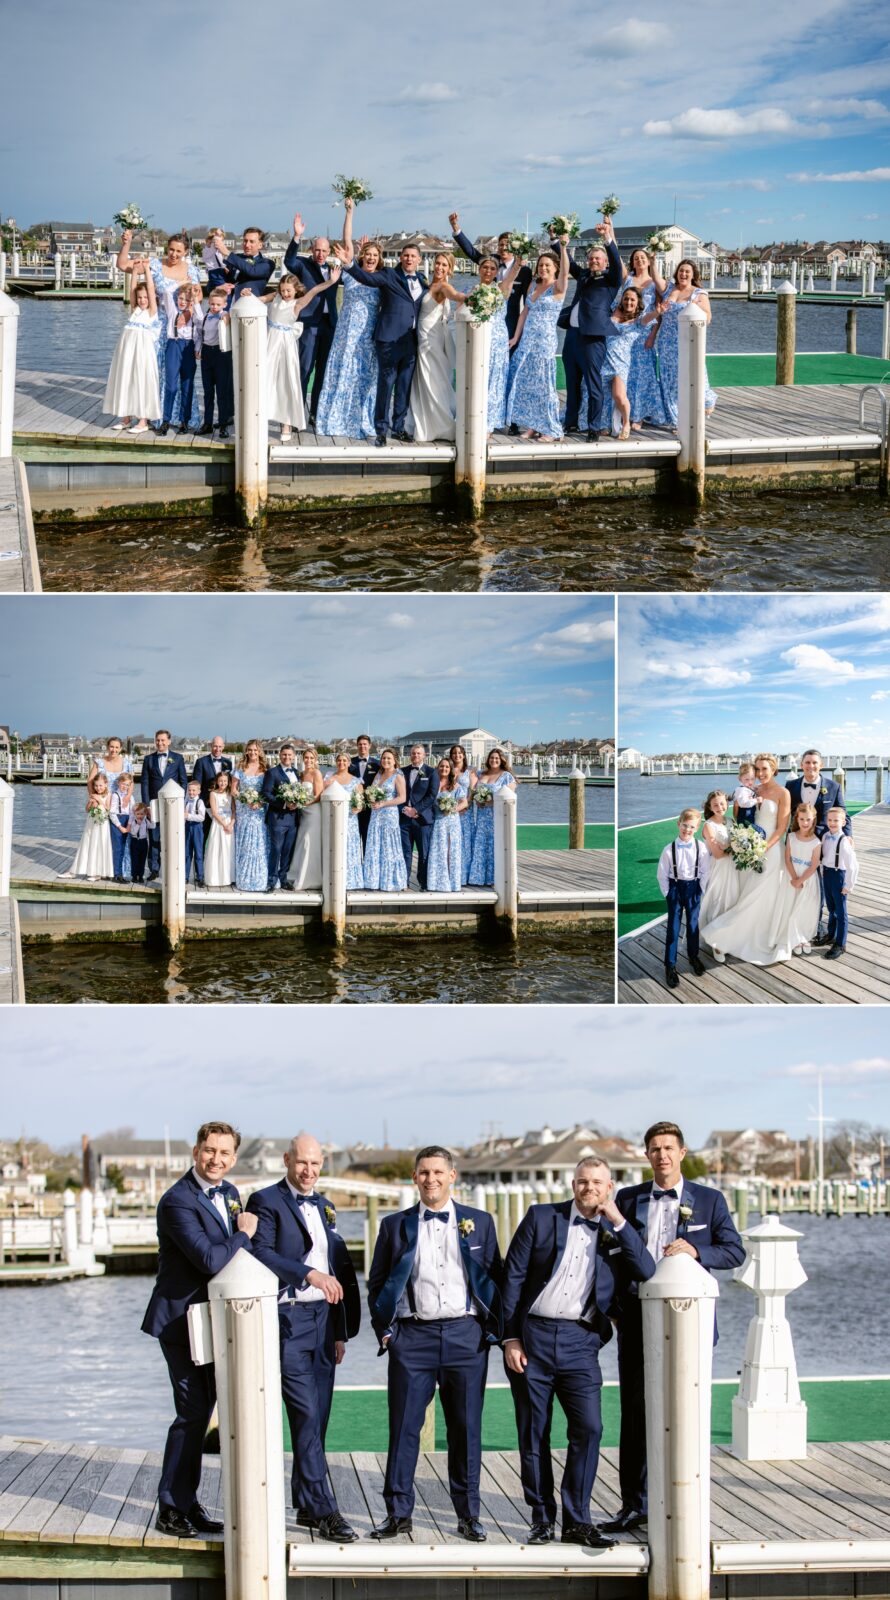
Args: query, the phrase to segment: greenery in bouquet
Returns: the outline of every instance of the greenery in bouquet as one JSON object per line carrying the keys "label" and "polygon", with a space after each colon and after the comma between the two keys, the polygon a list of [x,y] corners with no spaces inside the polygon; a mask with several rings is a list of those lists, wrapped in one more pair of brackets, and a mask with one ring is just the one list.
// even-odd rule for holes
{"label": "greenery in bouquet", "polygon": [[728,847],[737,871],[751,870],[758,873],[763,872],[767,846],[765,836],[751,825],[731,824],[729,831]]}
{"label": "greenery in bouquet", "polygon": [[129,230],[136,231],[147,227],[147,220],[141,212],[140,208],[135,203],[129,202],[113,215],[112,221],[123,230]]}
{"label": "greenery in bouquet", "polygon": [[478,782],[473,792],[474,803],[482,808],[492,803],[493,793],[491,786],[483,782]]}
{"label": "greenery in bouquet", "polygon": [[261,790],[256,786],[248,784],[242,784],[239,788],[237,794],[237,801],[248,809],[259,810],[263,808],[265,804]]}
{"label": "greenery in bouquet", "polygon": [[275,798],[283,803],[301,809],[313,799],[313,790],[310,785],[303,783],[284,783],[278,785],[275,792]]}
{"label": "greenery in bouquet", "polygon": [[613,217],[621,209],[621,203],[616,194],[612,193],[604,198],[599,207],[600,214],[604,217]]}
{"label": "greenery in bouquet", "polygon": [[580,227],[579,218],[577,212],[567,214],[555,214],[543,222],[542,227],[549,233],[552,229],[552,234],[558,238],[567,238],[571,240],[577,238],[580,233]]}
{"label": "greenery in bouquet", "polygon": [[670,243],[665,234],[658,232],[654,232],[649,238],[647,242],[647,248],[650,253],[657,255],[663,255],[668,253],[671,247]]}
{"label": "greenery in bouquet", "polygon": [[508,247],[512,254],[519,257],[523,260],[537,254],[539,247],[539,242],[537,238],[523,234],[520,230],[509,233],[508,242]]}
{"label": "greenery in bouquet", "polygon": [[364,180],[354,177],[348,177],[341,173],[337,173],[332,187],[334,192],[342,199],[351,198],[356,205],[373,199],[373,193],[369,186]]}
{"label": "greenery in bouquet", "polygon": [[365,803],[369,808],[375,804],[387,800],[387,792],[382,785],[372,784],[365,787],[364,793]]}
{"label": "greenery in bouquet", "polygon": [[87,814],[93,823],[101,823],[108,820],[108,811],[100,802],[94,801],[87,807]]}
{"label": "greenery in bouquet", "polygon": [[361,784],[357,784],[350,792],[350,811],[358,812],[363,809],[365,802],[365,790]]}
{"label": "greenery in bouquet", "polygon": [[467,297],[466,305],[474,325],[480,325],[486,323],[495,315],[498,309],[504,302],[504,298],[497,283],[479,284]]}
{"label": "greenery in bouquet", "polygon": [[437,805],[440,812],[444,815],[451,815],[456,812],[459,798],[456,794],[450,791],[441,791],[437,797]]}

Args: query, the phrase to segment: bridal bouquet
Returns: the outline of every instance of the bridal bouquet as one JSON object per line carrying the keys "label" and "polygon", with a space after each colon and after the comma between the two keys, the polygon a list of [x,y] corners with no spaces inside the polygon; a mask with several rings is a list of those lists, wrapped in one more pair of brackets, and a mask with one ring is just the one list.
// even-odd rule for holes
{"label": "bridal bouquet", "polygon": [[373,804],[383,802],[388,798],[385,788],[380,785],[372,784],[365,788],[364,795],[366,805],[370,808]]}
{"label": "bridal bouquet", "polygon": [[479,782],[476,786],[473,795],[475,803],[480,806],[484,807],[492,803],[493,793],[491,786],[483,782]]}
{"label": "bridal bouquet", "polygon": [[102,823],[108,820],[108,812],[104,806],[96,800],[87,807],[87,814],[93,823]]}
{"label": "bridal bouquet", "polygon": [[114,214],[112,221],[121,228],[135,231],[147,227],[147,220],[143,216],[139,207],[134,203],[128,203],[118,212]]}
{"label": "bridal bouquet", "polygon": [[277,786],[274,797],[281,802],[302,809],[313,799],[313,790],[310,785],[303,783],[282,783]]}
{"label": "bridal bouquet", "polygon": [[479,284],[468,296],[465,303],[470,313],[472,322],[476,325],[481,325],[490,320],[496,313],[500,305],[504,304],[504,298],[497,283]]}
{"label": "bridal bouquet", "polygon": [[519,231],[509,233],[508,246],[512,254],[523,259],[533,256],[537,253],[539,246],[538,240]]}
{"label": "bridal bouquet", "polygon": [[598,208],[600,213],[604,217],[613,217],[621,209],[621,202],[617,196],[613,193],[606,196]]}
{"label": "bridal bouquet", "polygon": [[577,238],[580,232],[578,213],[556,214],[543,222],[542,227],[548,232],[552,229],[553,234],[557,237],[566,237],[570,240]]}
{"label": "bridal bouquet", "polygon": [[237,791],[237,799],[240,804],[251,810],[260,810],[266,805],[261,791],[258,787],[251,785],[242,785]]}
{"label": "bridal bouquet", "polygon": [[354,787],[350,793],[350,811],[358,812],[363,809],[365,802],[365,791],[360,783]]}
{"label": "bridal bouquet", "polygon": [[332,186],[333,190],[341,199],[352,198],[356,205],[373,198],[373,193],[367,183],[358,178],[348,178],[343,173],[338,173]]}
{"label": "bridal bouquet", "polygon": [[729,829],[728,848],[737,871],[753,870],[758,873],[762,873],[767,849],[766,840],[763,834],[758,832],[754,826],[734,824]]}
{"label": "bridal bouquet", "polygon": [[438,794],[437,799],[437,805],[440,812],[444,815],[451,815],[456,812],[459,798],[454,792],[444,791]]}
{"label": "bridal bouquet", "polygon": [[656,231],[649,238],[647,242],[647,248],[650,253],[658,255],[663,255],[668,253],[671,247],[669,241],[665,235]]}

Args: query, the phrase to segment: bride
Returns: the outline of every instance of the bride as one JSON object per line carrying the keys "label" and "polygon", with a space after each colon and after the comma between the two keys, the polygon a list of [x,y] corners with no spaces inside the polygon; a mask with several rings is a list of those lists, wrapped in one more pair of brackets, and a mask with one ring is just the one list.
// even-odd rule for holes
{"label": "bride", "polygon": [[409,429],[418,442],[453,441],[456,436],[456,408],[453,384],[454,358],[454,328],[451,302],[462,303],[467,297],[454,289],[449,281],[454,269],[454,257],[443,252],[435,256],[431,284],[421,303],[417,324],[417,360],[411,388]]}
{"label": "bride", "polygon": [[790,816],[790,795],[786,788],[774,780],[779,764],[773,755],[759,754],[754,763],[761,803],[758,812],[758,821],[766,836],[767,850],[761,874],[748,870],[740,874],[741,886],[736,904],[710,921],[701,920],[700,939],[719,957],[730,955],[755,965],[768,966],[783,958],[783,954],[772,940],[778,924],[779,902],[784,893],[783,870],[784,842]]}

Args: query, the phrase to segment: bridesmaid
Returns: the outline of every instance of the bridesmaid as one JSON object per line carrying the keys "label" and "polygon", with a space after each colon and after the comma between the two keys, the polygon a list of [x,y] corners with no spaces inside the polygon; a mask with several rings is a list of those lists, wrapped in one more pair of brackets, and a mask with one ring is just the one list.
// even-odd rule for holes
{"label": "bridesmaid", "polygon": [[[458,788],[454,769],[450,759],[444,756],[437,765],[439,784],[436,803],[437,813],[434,821],[427,863],[427,890],[433,892],[458,892],[462,886],[462,842],[461,815],[468,807],[468,799]],[[443,797],[448,797],[446,804],[442,804]],[[454,809],[447,809],[450,801]]]}
{"label": "bridesmaid", "polygon": [[[644,421],[657,426],[664,426],[669,422],[658,377],[655,347],[655,330],[651,329],[647,339],[636,340],[632,351],[627,389],[630,406],[631,428],[635,431],[640,429]],[[629,270],[613,302],[613,307],[620,304],[624,289],[632,287],[641,295],[643,316],[654,310],[657,299],[663,298],[671,286],[668,280],[661,278],[655,270],[655,258],[644,249],[639,248],[631,252]]]}
{"label": "bridesmaid", "polygon": [[374,784],[385,791],[385,799],[370,802],[371,817],[365,847],[363,876],[364,888],[389,892],[407,889],[407,876],[400,832],[398,807],[406,802],[405,780],[397,765],[397,754],[390,746],[381,751],[379,770],[374,778]]}
{"label": "bridesmaid", "polygon": [[635,347],[645,335],[639,321],[642,308],[640,293],[632,286],[628,286],[622,293],[619,309],[611,315],[612,330],[607,336],[605,357],[601,370],[604,398],[604,417],[601,421],[601,429],[611,435],[614,431],[614,412],[617,408],[620,424],[619,439],[625,442],[630,436],[631,408],[629,398],[630,374]]}
{"label": "bridesmaid", "polygon": [[339,751],[335,757],[335,770],[324,779],[325,790],[336,782],[349,796],[349,812],[347,828],[347,890],[364,888],[362,849],[359,828],[359,815],[363,805],[364,788],[359,778],[349,772],[350,757],[347,751]]}
{"label": "bridesmaid", "polygon": [[[711,858],[710,867],[701,903],[699,921],[703,923],[702,912],[706,912],[709,923],[736,904],[740,891],[740,874],[736,871],[733,859],[728,849],[729,833],[726,817],[730,804],[728,796],[723,791],[712,791],[707,797],[703,812],[702,837]],[[715,961],[719,964],[725,963],[725,957],[719,950],[712,947],[711,952]]]}
{"label": "bridesmaid", "polygon": [[113,736],[107,740],[104,756],[94,756],[87,780],[88,787],[92,786],[97,776],[101,773],[106,777],[110,793],[114,794],[119,777],[123,774],[132,774],[132,763],[130,757],[122,753],[122,742],[120,738]]}
{"label": "bridesmaid", "polygon": [[[498,430],[506,428],[506,399],[510,360],[510,346],[507,328],[507,305],[515,279],[522,266],[521,258],[514,257],[509,270],[498,285],[501,291],[502,301],[491,318],[489,324],[491,331],[488,382],[488,402],[487,423],[489,438]],[[478,273],[480,284],[485,285],[497,282],[497,274],[500,264],[496,256],[483,256],[479,262]]]}
{"label": "bridesmaid", "polygon": [[235,830],[234,802],[232,790],[232,774],[222,769],[215,777],[214,784],[209,796],[211,823],[205,851],[205,867],[204,876],[205,886],[215,888],[228,888],[233,885],[233,838]]}
{"label": "bridesmaid", "polygon": [[[380,290],[359,283],[347,273],[342,278],[342,303],[328,358],[316,416],[317,434],[358,439],[375,437],[374,412],[378,374],[378,366],[374,335],[380,303]],[[363,236],[359,242],[358,265],[366,271],[376,272],[384,265],[379,245]],[[345,212],[341,261],[351,266],[355,258],[352,235],[354,200],[348,197],[344,200]]]}
{"label": "bridesmaid", "polygon": [[461,877],[462,885],[466,885],[468,881],[472,852],[475,823],[475,808],[472,802],[472,792],[475,788],[478,776],[475,769],[470,768],[466,752],[462,746],[456,744],[449,749],[449,758],[454,770],[457,789],[461,798],[468,801],[467,807],[460,809],[461,837]]}
{"label": "bridesmaid", "polygon": [[[702,288],[699,268],[693,261],[684,258],[677,266],[673,284],[667,296],[659,302],[658,307],[641,319],[643,323],[655,322],[657,329],[656,349],[660,384],[667,422],[676,429],[678,418],[679,360],[679,311],[686,305],[696,303],[705,312],[708,324],[712,321],[709,297]],[[705,371],[705,407],[707,416],[711,414],[716,404],[716,394],[709,384]]]}
{"label": "bridesmaid", "polygon": [[[476,886],[492,885],[494,881],[494,838],[493,817],[494,795],[500,789],[506,787],[515,788],[515,781],[509,769],[504,753],[498,748],[493,748],[488,755],[474,791],[474,808],[476,812],[476,820],[473,850],[468,882]],[[484,800],[480,799],[479,788],[484,784],[491,792]]]}
{"label": "bridesmaid", "polygon": [[[266,771],[265,757],[259,741],[252,740],[246,745],[241,763],[233,775],[233,791],[237,802],[234,839],[235,887],[241,891],[264,892],[268,883],[268,852],[265,819],[265,806],[261,800],[263,782]],[[246,803],[243,796],[252,790],[260,803]]]}
{"label": "bridesmaid", "polygon": [[318,766],[317,752],[312,746],[304,749],[301,782],[312,790],[312,799],[300,810],[297,837],[291,863],[291,876],[295,890],[313,890],[322,888],[321,812],[318,803],[324,788],[324,781]]}
{"label": "bridesmaid", "polygon": [[88,785],[85,809],[88,818],[69,875],[93,881],[113,878],[113,861],[110,835],[109,814],[111,797],[107,777],[99,772],[92,785]]}
{"label": "bridesmaid", "polygon": [[569,269],[569,259],[564,239],[559,239],[560,258],[558,272],[552,253],[540,255],[535,268],[535,286],[528,294],[511,345],[514,350],[508,381],[505,416],[505,425],[519,427],[524,437],[550,442],[563,438],[556,383],[557,321],[566,291]]}

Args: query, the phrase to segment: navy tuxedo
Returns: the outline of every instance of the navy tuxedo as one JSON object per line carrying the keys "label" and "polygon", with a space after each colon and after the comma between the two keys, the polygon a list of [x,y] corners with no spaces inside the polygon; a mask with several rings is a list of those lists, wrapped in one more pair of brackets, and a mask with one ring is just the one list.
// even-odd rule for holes
{"label": "navy tuxedo", "polygon": [[263,796],[268,805],[266,819],[269,841],[268,884],[270,888],[278,881],[283,888],[287,883],[287,878],[296,842],[300,814],[298,810],[288,810],[282,800],[275,798],[275,791],[278,786],[289,782],[288,771],[280,763],[266,773],[263,784]]}
{"label": "navy tuxedo", "polygon": [[354,1337],[359,1328],[361,1312],[356,1276],[346,1245],[330,1219],[334,1213],[323,1195],[315,1194],[304,1203],[317,1206],[327,1238],[329,1272],[340,1281],[345,1298],[334,1307],[325,1300],[301,1300],[309,1268],[305,1262],[314,1242],[302,1214],[303,1208],[293,1195],[285,1178],[279,1183],[251,1194],[247,1209],[259,1219],[254,1241],[254,1255],[278,1277],[282,1294],[289,1297],[278,1304],[283,1397],[289,1420],[293,1453],[292,1496],[294,1506],[318,1518],[337,1511],[325,1459],[325,1439],[334,1389],[336,1341]]}
{"label": "navy tuxedo", "polygon": [[[217,774],[212,756],[208,754],[200,757],[195,762],[190,780],[201,784],[201,798],[209,812],[210,794],[214,787]],[[220,770],[231,774],[233,770],[233,760],[223,755],[220,759]]]}
{"label": "navy tuxedo", "polygon": [[403,806],[399,807],[400,833],[407,874],[410,881],[413,850],[417,848],[418,862],[417,875],[421,889],[425,889],[427,881],[427,860],[437,808],[436,799],[439,789],[438,772],[424,761],[412,787],[410,777],[412,769],[410,765],[401,768],[406,790],[406,804],[417,810],[418,816],[414,818],[405,816]]}
{"label": "navy tuxedo", "polygon": [[[380,766],[379,758],[373,755],[368,756],[363,783],[365,785],[375,782]],[[371,811],[364,807],[358,815],[358,825],[362,848],[364,851],[371,815]],[[361,778],[358,756],[351,761],[348,769],[351,776]]]}
{"label": "navy tuxedo", "polygon": [[[375,432],[378,438],[385,437],[389,421],[390,398],[392,394],[392,430],[396,433],[404,432],[417,352],[416,327],[422,296],[413,297],[407,276],[401,266],[369,272],[354,264],[343,269],[358,282],[381,291],[381,301],[374,336],[378,359],[378,381],[375,405]],[[415,276],[423,291],[428,287],[426,280],[420,272]]]}
{"label": "navy tuxedo", "polygon": [[[814,803],[816,811],[816,833],[819,838],[823,837],[827,830],[827,813],[834,806],[845,806],[843,791],[839,783],[826,774],[820,773],[817,786],[818,792]],[[789,828],[793,828],[796,807],[802,803],[802,786],[804,781],[802,777],[788,780],[785,786],[791,797],[791,812]],[[847,836],[852,836],[851,818],[846,816],[843,831]]]}
{"label": "navy tuxedo", "polygon": [[[634,1283],[628,1278],[621,1278],[616,1297],[618,1316],[618,1355],[621,1409],[619,1472],[623,1507],[645,1512],[647,1500],[645,1402],[641,1308]],[[692,1216],[678,1223],[677,1238],[685,1238],[696,1250],[700,1265],[708,1271],[734,1268],[745,1259],[745,1250],[721,1191],[684,1179],[681,1204],[692,1206]],[[615,1202],[633,1228],[645,1240],[652,1189],[652,1180],[618,1191]]]}
{"label": "navy tuxedo", "polygon": [[248,287],[252,294],[261,295],[265,292],[274,267],[273,261],[260,252],[255,256],[251,257],[241,253],[232,252],[226,259],[224,271],[226,283],[232,287],[233,292],[230,298],[231,305],[239,298],[243,288]]}
{"label": "navy tuxedo", "polygon": [[[303,394],[308,406],[309,420],[313,422],[324,380],[327,362],[338,319],[336,299],[339,279],[323,293],[314,297],[300,315],[303,330],[298,347]],[[299,241],[292,239],[284,256],[284,269],[298,277],[307,292],[325,280],[322,267],[311,257],[307,258],[299,255]],[[312,400],[308,402],[309,379],[312,379]]]}
{"label": "navy tuxedo", "polygon": [[[143,758],[140,783],[142,802],[147,804],[156,799],[165,783],[172,779],[186,791],[188,782],[184,760],[181,754],[170,749],[167,753],[166,769],[162,777],[159,768],[159,756],[156,750]],[[160,825],[148,828],[148,868],[150,874],[157,875],[160,869]]]}
{"label": "navy tuxedo", "polygon": [[502,1324],[500,1285],[502,1266],[493,1219],[488,1213],[454,1203],[460,1253],[466,1276],[468,1300],[475,1314],[427,1321],[412,1315],[395,1320],[403,1292],[412,1305],[411,1275],[417,1250],[420,1205],[383,1217],[368,1278],[368,1293],[373,1327],[388,1357],[389,1448],[383,1493],[388,1512],[397,1517],[411,1517],[414,1504],[414,1483],[422,1424],[438,1385],[447,1428],[449,1489],[457,1517],[478,1517],[480,1504],[479,1487],[482,1454],[481,1421],[490,1345],[500,1339]]}
{"label": "navy tuxedo", "polygon": [[520,1375],[506,1368],[515,1406],[524,1494],[535,1523],[555,1523],[556,1504],[550,1445],[550,1434],[554,1395],[567,1416],[569,1441],[561,1489],[563,1524],[590,1522],[590,1502],[597,1469],[601,1435],[601,1374],[597,1352],[613,1335],[608,1315],[620,1277],[640,1281],[653,1276],[656,1265],[638,1232],[627,1224],[616,1233],[605,1220],[598,1228],[592,1286],[579,1320],[539,1315],[530,1309],[558,1271],[573,1227],[586,1224],[572,1221],[572,1203],[533,1205],[524,1217],[509,1247],[504,1268],[504,1337],[521,1339],[528,1363]]}
{"label": "navy tuxedo", "polygon": [[[507,301],[506,320],[508,338],[512,339],[522,310],[524,299],[533,282],[533,271],[528,265],[523,264],[517,274]],[[484,253],[477,249],[467,235],[458,230],[453,236],[457,244],[470,261],[477,265],[483,258]]]}
{"label": "navy tuxedo", "polygon": [[[616,246],[611,242],[605,247],[609,265],[605,273],[596,274],[570,260],[569,271],[576,284],[575,296],[560,314],[558,325],[566,329],[563,358],[567,389],[565,428],[577,428],[582,386],[586,386],[588,403],[588,429],[598,429],[603,400],[601,370],[605,356],[607,335],[612,331],[611,308],[615,292],[621,282],[621,262]],[[576,308],[578,313],[576,326],[572,319]]]}
{"label": "navy tuxedo", "polygon": [[[175,1507],[186,1516],[197,1500],[201,1471],[203,1443],[216,1399],[214,1366],[195,1366],[189,1348],[187,1313],[190,1305],[207,1301],[207,1284],[228,1262],[238,1249],[251,1248],[248,1236],[235,1228],[233,1215],[226,1224],[190,1170],[164,1193],[157,1208],[159,1253],[157,1279],[142,1324],[142,1331],[158,1339],[167,1364],[174,1395],[176,1417],[168,1433],[158,1492],[161,1508]],[[221,1185],[229,1210],[240,1209],[238,1190],[226,1181]]]}

